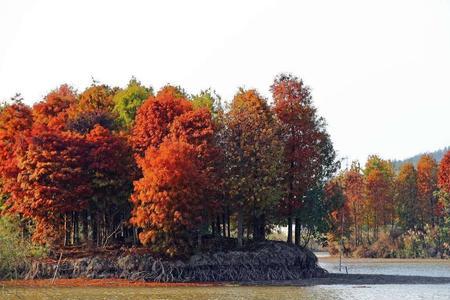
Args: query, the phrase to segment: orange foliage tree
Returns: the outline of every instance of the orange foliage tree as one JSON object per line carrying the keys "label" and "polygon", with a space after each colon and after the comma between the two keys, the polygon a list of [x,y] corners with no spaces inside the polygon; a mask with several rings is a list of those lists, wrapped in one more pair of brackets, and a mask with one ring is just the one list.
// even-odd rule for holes
{"label": "orange foliage tree", "polygon": [[420,218],[422,226],[426,223],[435,224],[436,218],[437,200],[434,193],[437,189],[437,180],[438,166],[436,161],[429,155],[423,155],[419,160],[417,167],[417,186],[419,206]]}
{"label": "orange foliage tree", "polygon": [[351,221],[353,225],[354,243],[355,245],[359,245],[362,241],[362,228],[364,220],[363,218],[364,196],[364,177],[361,171],[359,164],[353,161],[351,168],[344,173],[343,180],[343,190],[345,198],[346,203],[349,208],[349,216],[351,217]]}
{"label": "orange foliage tree", "polygon": [[33,119],[36,124],[46,125],[52,127],[59,129],[63,129],[65,125],[68,118],[68,112],[70,107],[76,104],[78,100],[76,94],[70,86],[64,84],[57,89],[48,94],[43,101],[39,102],[33,106]]}
{"label": "orange foliage tree", "polygon": [[401,166],[401,168],[395,180],[396,198],[396,205],[399,218],[399,223],[404,229],[408,229],[412,228],[418,224],[418,219],[420,208],[419,203],[417,197],[417,172],[415,169],[413,164],[409,163],[406,163]]}
{"label": "orange foliage tree", "polygon": [[192,110],[192,104],[186,99],[182,97],[177,89],[172,87],[166,87],[155,96],[156,97],[151,96],[141,105],[137,112],[136,118],[131,135],[131,143],[135,151],[138,155],[143,156],[148,147],[158,147],[169,133],[172,123],[176,117],[181,115],[186,112]]}
{"label": "orange foliage tree", "polygon": [[[265,239],[266,221],[270,219],[277,206],[280,196],[280,176],[281,144],[278,139],[277,132],[277,127],[271,111],[265,99],[260,96],[255,90],[240,90],[233,99],[230,109],[225,118],[227,130],[224,138],[226,143],[224,148],[226,164],[224,172],[225,176],[226,188],[234,208],[237,212],[238,238],[238,244],[242,245],[244,221],[248,224],[248,233],[253,228],[253,238],[258,239]],[[244,220],[244,214],[248,219]]]}
{"label": "orange foliage tree", "polygon": [[95,84],[85,90],[80,96],[78,105],[77,110],[79,111],[100,110],[112,112],[114,108],[114,104],[113,100],[114,92],[111,88],[105,85],[95,85]]}
{"label": "orange foliage tree", "polygon": [[440,188],[447,193],[450,193],[450,151],[448,151],[444,156],[439,165],[438,182]]}
{"label": "orange foliage tree", "polygon": [[371,155],[367,160],[364,172],[365,172],[366,202],[366,219],[368,226],[373,228],[374,239],[378,237],[379,227],[384,225],[393,224],[395,217],[395,211],[393,189],[393,179],[394,175],[392,166],[390,162],[383,160],[375,155]]}
{"label": "orange foliage tree", "polygon": [[88,166],[88,176],[92,193],[89,199],[89,209],[83,213],[84,231],[84,239],[87,240],[87,216],[91,221],[91,227],[93,228],[92,241],[97,243],[97,245],[104,245],[112,239],[117,238],[120,231],[123,236],[123,231],[118,230],[125,225],[130,216],[129,212],[130,208],[128,200],[132,191],[132,182],[136,177],[136,167],[131,148],[127,142],[125,137],[114,133],[100,125],[97,125],[84,137],[89,146],[89,151],[87,152]]}
{"label": "orange foliage tree", "polygon": [[13,194],[11,206],[13,210],[35,220],[39,224],[33,236],[35,240],[49,243],[60,242],[63,238],[57,234],[61,232],[49,232],[46,227],[56,228],[60,227],[62,220],[66,220],[66,214],[75,211],[79,211],[85,207],[90,194],[90,188],[89,181],[86,175],[86,161],[87,145],[79,135],[46,128],[38,125],[33,130],[27,144],[27,150],[18,160],[19,173],[17,179],[20,189],[17,195]]}
{"label": "orange foliage tree", "polygon": [[[17,196],[18,188],[17,177],[19,172],[18,163],[18,158],[26,149],[28,137],[33,123],[32,118],[31,109],[27,106],[21,103],[15,103],[7,106],[0,112],[0,174],[2,186],[2,193],[7,196],[12,194],[14,190]],[[7,205],[13,205],[15,201],[11,198]]]}
{"label": "orange foliage tree", "polygon": [[143,173],[143,178],[135,182],[135,191],[131,198],[134,206],[131,223],[143,229],[139,236],[143,244],[159,247],[162,251],[171,256],[188,253],[192,240],[193,234],[198,231],[202,221],[203,211],[207,209],[207,205],[204,201],[204,187],[208,185],[208,177],[204,169],[194,146],[182,141],[165,140],[158,149],[152,147],[147,150],[144,158],[139,158],[138,163]]}

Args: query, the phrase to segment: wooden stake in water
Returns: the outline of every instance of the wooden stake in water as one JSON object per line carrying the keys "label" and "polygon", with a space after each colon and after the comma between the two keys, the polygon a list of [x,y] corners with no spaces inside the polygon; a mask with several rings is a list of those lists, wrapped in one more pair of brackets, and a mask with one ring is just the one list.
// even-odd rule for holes
{"label": "wooden stake in water", "polygon": [[341,273],[342,265],[342,261],[343,243],[343,231],[344,215],[344,211],[342,207],[341,214],[341,235],[340,240],[339,263],[339,270]]}
{"label": "wooden stake in water", "polygon": [[57,274],[61,260],[62,256],[62,252],[61,251],[60,255],[55,271],[54,275],[52,279],[52,284],[53,284],[57,275]]}

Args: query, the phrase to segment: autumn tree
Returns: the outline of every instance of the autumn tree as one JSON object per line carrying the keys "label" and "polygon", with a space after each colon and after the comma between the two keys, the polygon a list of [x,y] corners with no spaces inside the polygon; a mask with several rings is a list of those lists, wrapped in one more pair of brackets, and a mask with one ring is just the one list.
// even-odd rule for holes
{"label": "autumn tree", "polygon": [[305,205],[305,201],[318,201],[317,197],[311,198],[305,198],[308,191],[318,185],[322,185],[337,169],[334,150],[326,128],[325,120],[317,115],[317,111],[313,104],[309,87],[305,86],[303,82],[294,76],[282,74],[275,79],[271,88],[275,105],[274,110],[280,125],[284,151],[284,164],[286,171],[284,178],[285,184],[287,188],[282,207],[283,213],[287,216],[288,232],[288,242],[292,244],[292,233],[293,217],[295,221],[295,244],[300,245],[300,232],[302,224],[301,216],[307,214],[307,210],[301,210]]}
{"label": "autumn tree", "polygon": [[440,188],[447,193],[450,193],[450,151],[448,151],[444,156],[441,161],[439,165],[438,178],[438,183]]}
{"label": "autumn tree", "polygon": [[343,185],[343,174],[331,179],[324,185],[324,198],[329,214],[327,217],[329,224],[329,232],[328,241],[339,242],[341,250],[343,246],[344,239],[349,239],[351,231],[351,209],[349,205],[350,203],[346,200]]}
{"label": "autumn tree", "polygon": [[117,125],[116,120],[112,114],[108,111],[95,109],[96,110],[91,110],[80,112],[70,118],[66,123],[66,129],[72,131],[77,132],[82,134],[86,134],[95,128],[96,125],[99,125],[110,130],[114,130],[118,129]]}
{"label": "autumn tree", "polygon": [[137,110],[147,98],[153,94],[152,89],[144,86],[138,81],[133,77],[129,82],[126,88],[117,92],[113,98],[114,106],[114,112],[118,114],[119,123],[126,128],[130,128],[134,121]]}
{"label": "autumn tree", "polygon": [[[0,177],[2,181],[2,194],[6,196],[10,194],[18,188],[17,178],[19,170],[18,165],[18,157],[26,151],[27,141],[33,122],[31,110],[29,107],[21,103],[14,103],[12,104],[8,104],[0,111]],[[11,200],[8,205],[13,205],[15,201]]]}
{"label": "autumn tree", "polygon": [[[93,84],[80,94],[77,102],[68,109],[68,118],[67,123],[69,127],[80,127],[78,123],[85,124],[90,124],[91,128],[80,130],[74,130],[77,131],[85,131],[85,133],[92,129],[96,122],[92,122],[93,119],[106,118],[114,120],[114,126],[117,127],[117,122],[115,113],[113,112],[114,106],[113,98],[115,91],[108,86],[104,85]],[[73,130],[73,128],[69,128],[69,130]],[[106,124],[102,125],[106,127]]]}
{"label": "autumn tree", "polygon": [[146,100],[138,110],[131,134],[131,143],[135,151],[138,155],[143,156],[148,147],[158,147],[169,133],[170,127],[174,119],[186,112],[192,110],[192,104],[186,99],[182,95],[178,89],[174,87],[167,86],[160,91],[158,93],[155,97],[151,96]]}
{"label": "autumn tree", "polygon": [[347,205],[349,209],[349,213],[353,227],[354,241],[354,245],[359,245],[362,241],[363,214],[364,198],[364,177],[361,169],[358,162],[353,162],[350,169],[345,172],[343,176],[343,191]]}
{"label": "autumn tree", "polygon": [[429,155],[422,155],[419,160],[417,167],[417,187],[419,207],[419,215],[422,226],[427,223],[435,225],[436,218],[437,200],[434,194],[437,189],[437,180],[438,166],[436,161]]}
{"label": "autumn tree", "polygon": [[417,172],[415,169],[413,164],[409,163],[406,163],[401,166],[399,173],[395,179],[395,188],[396,190],[395,199],[399,220],[400,225],[405,229],[410,229],[417,225],[420,210],[419,203],[417,197]]}
{"label": "autumn tree", "polygon": [[393,183],[394,175],[392,165],[389,161],[384,160],[374,154],[367,159],[364,171],[365,177],[366,211],[367,220],[368,226],[372,225],[375,240],[378,236],[380,226],[384,226],[389,224],[393,225],[395,218],[395,211],[393,189]]}
{"label": "autumn tree", "polygon": [[[88,210],[83,213],[84,231],[84,239],[87,240],[88,216],[91,221],[91,227],[93,231],[92,237],[92,241],[99,245],[105,245],[120,235],[123,239],[126,234],[125,228],[126,222],[130,217],[129,212],[131,208],[128,201],[132,191],[132,182],[135,178],[136,174],[136,168],[131,149],[125,137],[114,133],[100,125],[97,125],[86,135],[85,140],[89,147],[87,154],[87,168],[91,191],[92,192],[88,202]],[[74,215],[76,222],[78,222],[78,216]]]}
{"label": "autumn tree", "polygon": [[219,116],[217,115],[222,112],[221,99],[219,95],[214,91],[210,89],[206,90],[203,90],[198,94],[191,97],[192,104],[194,109],[200,109],[205,108],[209,110],[212,115],[212,118],[215,119]]}
{"label": "autumn tree", "polygon": [[70,107],[76,105],[77,101],[77,96],[74,89],[65,84],[51,92],[45,97],[43,101],[36,103],[33,107],[33,119],[36,124],[44,125],[55,128],[59,129],[63,129],[65,127],[68,117],[68,112]]}
{"label": "autumn tree", "polygon": [[114,103],[113,99],[114,93],[113,89],[105,85],[100,85],[94,84],[87,88],[84,92],[80,94],[79,101],[77,109],[79,111],[100,110],[112,112],[114,108]]}
{"label": "autumn tree", "polygon": [[134,205],[131,222],[143,230],[138,236],[144,245],[149,245],[171,256],[189,253],[192,242],[193,233],[199,230],[200,224],[204,221],[202,217],[207,205],[204,201],[204,188],[208,183],[208,177],[205,173],[194,146],[182,141],[175,141],[168,139],[157,148],[151,147],[147,149],[144,158],[139,158],[138,163],[143,173],[143,177],[135,183],[135,191],[131,199]]}
{"label": "autumn tree", "polygon": [[437,223],[446,231],[444,235],[444,240],[448,241],[450,237],[449,236],[448,228],[450,227],[450,151],[448,151],[441,160],[439,164],[438,177],[438,185],[439,189],[436,195],[438,198],[438,203],[436,211]]}
{"label": "autumn tree", "polygon": [[86,175],[86,158],[87,148],[81,136],[67,132],[61,132],[37,125],[33,130],[28,140],[26,152],[18,158],[19,172],[17,178],[20,188],[13,192],[11,207],[13,211],[19,213],[36,221],[38,230],[34,233],[34,240],[50,243],[61,241],[61,237],[54,232],[48,232],[45,227],[62,228],[63,219],[67,229],[67,215],[74,211],[80,211],[87,203],[90,193],[89,181]]}
{"label": "autumn tree", "polygon": [[267,103],[255,90],[241,90],[235,95],[225,119],[227,129],[225,156],[226,163],[225,172],[226,185],[235,208],[238,213],[237,217],[238,229],[238,244],[242,246],[244,215],[248,215],[250,218],[247,223],[253,225],[253,235],[255,239],[265,239],[266,222],[274,210],[280,198],[279,181],[280,174],[281,146],[277,134],[277,126]]}

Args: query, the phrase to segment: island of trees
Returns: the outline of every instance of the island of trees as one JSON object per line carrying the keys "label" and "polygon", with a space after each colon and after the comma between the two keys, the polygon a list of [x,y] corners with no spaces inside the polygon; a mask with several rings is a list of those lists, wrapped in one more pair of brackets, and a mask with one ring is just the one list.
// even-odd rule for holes
{"label": "island of trees", "polygon": [[[251,242],[263,241],[280,226],[287,226],[286,243],[304,247],[313,240],[329,245],[330,250],[365,256],[392,255],[421,255],[420,251],[427,251],[428,255],[449,254],[449,225],[450,153],[439,164],[425,154],[416,168],[406,163],[397,174],[390,163],[376,156],[371,156],[363,169],[355,162],[350,168],[338,173],[340,166],[323,118],[319,116],[312,100],[310,88],[295,76],[283,74],[276,77],[271,87],[272,97],[269,101],[255,90],[239,89],[232,100],[225,105],[213,90],[205,90],[196,95],[189,95],[180,87],[167,85],[156,92],[133,78],[125,88],[112,87],[95,82],[80,94],[68,85],[61,85],[31,107],[25,104],[19,96],[3,104],[0,110],[0,178],[1,188],[0,249],[4,257],[20,255],[19,247],[26,249],[24,257],[38,256],[49,251],[66,248],[94,249],[110,247],[144,247],[156,255],[174,258],[184,257],[211,250],[212,244],[231,244],[231,249],[241,249]],[[408,254],[405,247],[416,253]]]}
{"label": "island of trees", "polygon": [[[168,257],[186,257],[209,246],[204,242],[214,237],[229,238],[238,250],[249,241],[263,241],[276,225],[288,225],[287,242],[298,245],[306,244],[312,233],[326,232],[329,213],[336,209],[332,203],[325,201],[324,186],[339,167],[326,126],[313,104],[310,89],[299,79],[290,75],[279,75],[271,87],[273,98],[270,102],[254,90],[239,89],[229,105],[222,105],[221,98],[209,89],[196,95],[188,95],[182,88],[168,85],[155,92],[133,78],[124,89],[94,83],[80,94],[67,85],[60,86],[30,108],[18,96],[2,106],[0,114],[0,171],[2,198],[1,203],[2,219],[24,240],[31,239],[33,245],[43,245],[48,249],[67,247],[94,248],[141,245],[160,255]],[[311,232],[307,238],[302,239],[301,229]]]}

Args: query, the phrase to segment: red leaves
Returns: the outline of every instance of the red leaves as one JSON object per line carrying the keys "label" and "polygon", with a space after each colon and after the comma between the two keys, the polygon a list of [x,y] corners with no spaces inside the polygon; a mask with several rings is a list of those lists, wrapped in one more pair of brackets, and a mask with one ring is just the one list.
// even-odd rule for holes
{"label": "red leaves", "polygon": [[445,192],[450,193],[450,151],[448,151],[440,162],[439,169],[438,179],[439,187],[445,191]]}
{"label": "red leaves", "polygon": [[138,110],[134,126],[132,130],[131,142],[134,149],[138,155],[143,156],[147,147],[158,147],[169,133],[171,125],[175,118],[192,109],[192,104],[184,98],[180,98],[180,96],[174,88],[170,89],[166,88],[155,97],[152,96],[147,99]]}
{"label": "red leaves", "polygon": [[87,170],[89,174],[93,195],[97,202],[107,203],[111,207],[113,201],[116,204],[125,203],[129,196],[131,188],[131,182],[136,176],[136,166],[134,161],[131,147],[129,146],[125,137],[114,134],[109,130],[98,125],[86,135],[85,140],[88,144],[89,150],[87,154],[88,160]]}
{"label": "red leaves", "polygon": [[46,96],[44,100],[38,103],[33,106],[33,118],[35,123],[38,124],[44,125],[58,129],[63,129],[67,120],[68,116],[68,112],[69,108],[77,102],[77,96],[70,86],[66,85],[61,85],[57,90],[53,91]]}
{"label": "red leaves", "polygon": [[143,178],[135,182],[135,192],[131,198],[134,205],[133,215],[131,223],[144,229],[140,236],[141,243],[150,244],[155,242],[157,238],[164,238],[167,254],[176,255],[174,244],[183,243],[181,234],[196,228],[201,223],[204,210],[207,209],[204,197],[204,188],[208,183],[208,176],[204,169],[194,146],[182,141],[165,140],[161,145],[159,149],[151,148],[147,150],[144,158],[140,160],[139,164],[143,172]]}
{"label": "red leaves", "polygon": [[213,145],[213,138],[214,130],[210,113],[204,109],[193,111],[192,106],[175,88],[166,87],[155,96],[150,98],[139,108],[131,138],[133,146],[137,153],[138,164],[142,171],[143,177],[135,183],[135,191],[132,197],[134,206],[131,223],[144,229],[140,236],[141,243],[154,245],[155,241],[162,242],[167,255],[176,255],[179,248],[185,248],[188,244],[184,235],[197,228],[204,218],[205,214],[208,210],[211,199],[207,199],[207,195],[211,196],[211,187],[215,182],[213,161],[216,150]]}
{"label": "red leaves", "polygon": [[[35,126],[27,142],[27,149],[18,159],[17,189],[12,190],[11,195],[7,202],[11,212],[20,213],[26,217],[33,218],[38,224],[38,229],[59,224],[61,215],[68,212],[81,210],[86,205],[90,192],[89,180],[85,174],[87,146],[81,136],[40,126]],[[34,234],[34,240],[48,241],[50,237],[38,235],[47,231],[37,230]]]}
{"label": "red leaves", "polygon": [[324,120],[317,116],[315,107],[312,104],[310,89],[295,77],[288,75],[281,75],[275,81],[271,88],[275,103],[274,110],[280,123],[284,147],[284,163],[287,169],[287,174],[285,180],[288,187],[288,191],[286,200],[287,204],[287,214],[293,214],[292,210],[301,206],[301,201],[306,192],[316,183],[331,175],[336,170],[335,155],[330,139],[326,131]]}
{"label": "red leaves", "polygon": [[437,202],[434,196],[434,192],[436,191],[437,187],[437,178],[438,166],[435,160],[429,155],[423,155],[420,159],[417,166],[417,189],[420,211],[423,220],[424,220],[428,223],[434,223],[436,215],[436,206]]}
{"label": "red leaves", "polygon": [[20,156],[26,148],[26,140],[32,125],[32,117],[30,108],[28,106],[21,104],[13,104],[8,106],[2,111],[0,113],[0,175],[2,179],[2,187],[3,193],[8,194],[17,186],[16,180],[18,172],[18,156]]}

